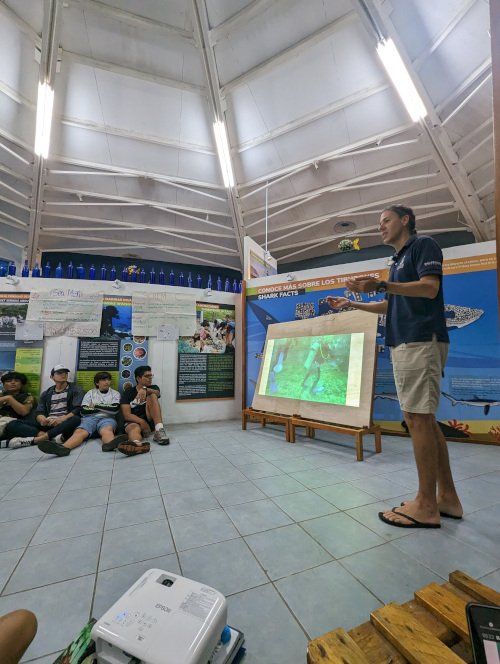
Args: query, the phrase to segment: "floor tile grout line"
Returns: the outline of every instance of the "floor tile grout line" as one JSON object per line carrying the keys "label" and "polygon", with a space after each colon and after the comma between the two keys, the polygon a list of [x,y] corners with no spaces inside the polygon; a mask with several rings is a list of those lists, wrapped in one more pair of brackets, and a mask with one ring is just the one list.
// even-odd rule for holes
{"label": "floor tile grout line", "polygon": [[[376,496],[374,496],[374,501],[372,502],[381,502],[384,500],[382,499],[381,499]],[[341,512],[345,513],[349,510],[356,509],[355,507],[351,507],[344,510],[338,510]],[[285,604],[292,614],[293,615],[294,615],[292,610],[288,606],[283,598],[282,599]],[[487,508],[487,506],[480,506],[482,507],[478,507],[476,511],[479,510]],[[276,495],[275,497],[265,496],[269,499],[273,502],[274,502],[273,498],[277,497]],[[365,527],[369,527],[370,526],[365,526],[367,525],[358,520],[360,519],[355,519]],[[310,487],[306,487],[305,486],[306,490],[314,491],[315,490],[308,488]],[[377,476],[379,477],[380,475],[384,474],[384,471],[382,471],[382,472],[376,475]],[[339,563],[340,564],[342,565],[341,560],[343,559],[336,559]],[[293,518],[292,521],[293,521],[299,525],[300,525],[300,523],[295,521]],[[272,462],[265,460],[263,460],[267,463],[272,463]],[[392,539],[391,541],[385,542],[388,543],[393,543]],[[369,592],[373,595],[374,593],[368,589]],[[274,587],[274,582],[271,581],[271,583]],[[376,545],[378,546],[382,546],[383,543],[379,544],[381,545]],[[236,467],[240,470],[241,470],[241,467]],[[211,491],[211,489],[212,488],[208,487],[207,488]],[[245,538],[243,537],[240,538],[243,539],[245,542]],[[484,473],[480,473],[479,476],[483,474],[486,474]],[[349,570],[347,570],[351,575],[352,577],[352,573],[349,572]],[[167,523],[168,521],[168,513],[167,515]],[[418,561],[420,565],[422,565],[423,564]],[[361,581],[357,579],[359,583],[360,582],[361,584]],[[160,493],[161,497],[162,496],[164,495]],[[109,502],[109,498],[108,500],[108,504],[110,504]],[[377,534],[380,536],[379,533],[374,533]],[[254,502],[252,501],[246,501],[249,502]],[[258,479],[256,478],[251,478],[254,479]],[[468,478],[463,478],[466,479],[470,479]],[[290,495],[288,494],[283,494],[286,495]],[[249,449],[252,451],[250,447]],[[285,471],[281,471],[279,472],[283,472]],[[395,471],[393,472],[397,472],[399,471]],[[249,477],[248,479],[251,481]],[[222,509],[225,509],[222,507],[221,505]],[[300,625],[300,621],[298,621],[299,623]],[[468,545],[468,542],[464,542],[467,543]],[[60,493],[60,492],[61,491],[57,492]],[[424,565],[423,565],[424,567],[426,566]],[[285,473],[288,474],[290,473]],[[58,495],[57,493],[56,496]],[[55,501],[55,496],[54,499]],[[350,516],[352,515],[347,515]],[[321,517],[316,517],[319,518]],[[354,518],[356,517],[351,517]],[[410,534],[412,533],[407,533]],[[455,538],[458,539],[460,538]],[[374,548],[376,547],[371,547]],[[257,587],[259,586],[254,586]]]}
{"label": "floor tile grout line", "polygon": [[160,497],[165,515],[167,527],[169,532],[172,543],[181,575],[182,575],[182,567],[180,559],[179,553],[170,522],[162,492],[161,493],[160,479],[157,474],[156,467],[153,458],[152,461],[156,480],[160,493]]}
{"label": "floor tile grout line", "polygon": [[[63,482],[60,488],[49,505],[44,515],[43,514],[38,526],[33,533],[29,541],[25,547],[23,553],[19,559],[4,585],[2,587],[0,591],[0,596],[3,596],[4,591],[18,567],[26,552],[30,546],[32,541],[39,529],[41,524],[44,520],[48,514],[51,507],[58,496],[61,492]],[[39,460],[35,462],[37,464]]]}
{"label": "floor tile grout line", "polygon": [[108,499],[105,508],[104,517],[102,523],[101,533],[96,564],[96,569],[94,575],[94,579],[89,609],[89,621],[92,617],[98,580],[100,561],[102,553],[102,548],[104,537],[106,521],[107,516],[113,476],[116,459],[116,449],[113,453],[113,460],[110,481],[108,487]]}

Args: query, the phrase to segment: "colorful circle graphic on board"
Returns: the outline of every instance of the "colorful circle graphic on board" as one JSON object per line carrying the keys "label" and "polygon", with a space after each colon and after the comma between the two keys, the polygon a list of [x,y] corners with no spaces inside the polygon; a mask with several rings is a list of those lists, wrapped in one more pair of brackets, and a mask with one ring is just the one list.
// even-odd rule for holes
{"label": "colorful circle graphic on board", "polygon": [[140,344],[144,343],[146,337],[144,336],[134,336],[133,339],[135,343]]}
{"label": "colorful circle graphic on board", "polygon": [[124,356],[121,360],[121,364],[124,366],[129,366],[131,365],[133,360],[131,356]]}
{"label": "colorful circle graphic on board", "polygon": [[123,347],[123,350],[126,352],[131,352],[133,347],[134,346],[130,343],[125,343]]}
{"label": "colorful circle graphic on board", "polygon": [[139,348],[134,349],[133,354],[136,359],[141,360],[145,358],[147,354],[147,353],[146,349],[142,347],[137,347]]}
{"label": "colorful circle graphic on board", "polygon": [[123,370],[121,373],[122,378],[130,378],[131,373],[130,370],[126,369],[127,370]]}
{"label": "colorful circle graphic on board", "polygon": [[133,387],[132,383],[129,381],[128,381],[123,384],[123,390],[126,390],[131,388],[132,387]]}

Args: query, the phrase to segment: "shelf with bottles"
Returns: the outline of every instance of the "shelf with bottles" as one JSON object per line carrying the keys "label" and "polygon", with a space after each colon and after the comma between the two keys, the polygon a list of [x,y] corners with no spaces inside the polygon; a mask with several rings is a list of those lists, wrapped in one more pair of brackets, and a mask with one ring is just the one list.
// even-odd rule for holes
{"label": "shelf with bottles", "polygon": [[[164,285],[175,286],[191,288],[214,290],[221,292],[241,293],[242,282],[234,278],[232,282],[228,276],[224,278],[218,274],[215,279],[215,288],[213,288],[214,281],[209,273],[205,284],[200,273],[193,277],[193,272],[188,272],[186,277],[183,270],[176,275],[172,268],[167,275],[162,267],[157,274],[153,265],[147,273],[145,268],[135,265],[130,265],[123,268],[120,277],[121,281],[127,283],[136,283]],[[109,268],[104,262],[99,270],[92,263],[87,271],[81,262],[76,268],[71,260],[65,267],[59,261],[53,273],[51,265],[48,260],[42,268],[36,263],[31,272],[31,278],[45,278],[90,280],[115,281],[119,278],[114,264]],[[16,267],[14,263],[10,263],[7,267],[0,267],[0,276],[16,275]],[[28,261],[25,261],[22,271],[21,277],[30,277]]]}

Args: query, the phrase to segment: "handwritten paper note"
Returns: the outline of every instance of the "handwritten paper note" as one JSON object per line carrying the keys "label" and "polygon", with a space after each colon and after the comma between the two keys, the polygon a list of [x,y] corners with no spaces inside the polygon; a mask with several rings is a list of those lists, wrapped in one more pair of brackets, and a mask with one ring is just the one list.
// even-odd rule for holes
{"label": "handwritten paper note", "polygon": [[160,324],[158,327],[157,339],[165,341],[174,341],[178,340],[179,336],[179,329],[177,326],[170,324]]}
{"label": "handwritten paper note", "polygon": [[196,321],[195,298],[191,296],[179,295],[167,293],[155,293],[148,295],[133,295],[132,308],[132,329],[133,335],[150,336],[157,336],[160,324],[169,324],[177,327],[181,336],[189,336],[194,334]]}
{"label": "handwritten paper note", "polygon": [[76,288],[54,288],[49,291],[32,291],[28,307],[27,321],[36,321],[44,324],[45,336],[63,336],[90,337],[99,336],[101,323],[103,293],[86,293]]}
{"label": "handwritten paper note", "polygon": [[43,340],[44,332],[44,328],[42,323],[35,322],[29,321],[24,321],[22,322],[18,322],[15,331],[15,340],[24,341]]}

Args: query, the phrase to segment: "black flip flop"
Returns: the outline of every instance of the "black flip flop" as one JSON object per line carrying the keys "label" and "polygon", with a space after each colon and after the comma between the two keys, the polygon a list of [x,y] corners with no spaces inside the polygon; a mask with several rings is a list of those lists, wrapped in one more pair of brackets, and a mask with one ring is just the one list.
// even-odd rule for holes
{"label": "black flip flop", "polygon": [[385,517],[383,512],[378,513],[380,520],[387,524],[395,527],[404,528],[409,528],[434,529],[441,528],[441,524],[437,524],[421,522],[410,516],[396,511],[392,509],[392,513],[396,514],[406,519],[412,523],[408,523],[410,524],[394,521]]}

